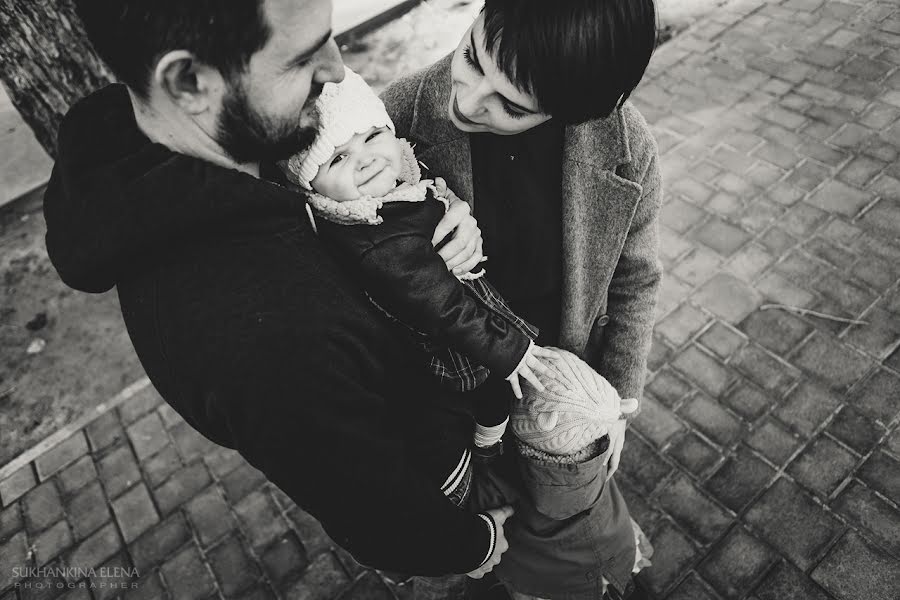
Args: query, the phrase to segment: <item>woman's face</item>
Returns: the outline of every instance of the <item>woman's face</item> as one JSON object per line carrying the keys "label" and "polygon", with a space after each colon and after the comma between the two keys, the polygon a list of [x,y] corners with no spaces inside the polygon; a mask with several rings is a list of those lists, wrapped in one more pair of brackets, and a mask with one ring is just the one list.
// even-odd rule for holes
{"label": "woman's face", "polygon": [[487,132],[503,135],[511,135],[523,132],[549,120],[551,116],[538,111],[536,99],[531,95],[520,91],[502,72],[484,47],[483,16],[479,16],[463,37],[453,57],[451,67],[452,90],[448,109],[450,119],[457,128],[466,132]]}

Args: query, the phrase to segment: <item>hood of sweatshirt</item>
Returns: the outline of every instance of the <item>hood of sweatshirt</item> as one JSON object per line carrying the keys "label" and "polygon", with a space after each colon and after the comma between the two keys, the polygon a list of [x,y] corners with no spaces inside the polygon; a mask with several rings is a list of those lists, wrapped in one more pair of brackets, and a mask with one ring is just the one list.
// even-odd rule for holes
{"label": "hood of sweatshirt", "polygon": [[304,214],[305,196],[240,172],[174,152],[163,145],[151,142],[137,127],[127,89],[115,83],[83,99],[68,112],[59,130],[58,155],[44,199],[44,210],[47,226],[46,243],[50,260],[67,286],[83,291],[99,293],[110,290],[120,279],[171,254],[180,247],[261,219]]}

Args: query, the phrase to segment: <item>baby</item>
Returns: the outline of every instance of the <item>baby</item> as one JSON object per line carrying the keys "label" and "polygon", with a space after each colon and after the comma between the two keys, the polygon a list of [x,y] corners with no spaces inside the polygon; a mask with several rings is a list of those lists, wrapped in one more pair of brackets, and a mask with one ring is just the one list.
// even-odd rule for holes
{"label": "baby", "polygon": [[[513,313],[496,290],[482,278],[484,271],[458,278],[451,274],[431,243],[432,232],[447,209],[451,194],[442,180],[424,179],[410,143],[394,136],[394,127],[382,103],[361,78],[347,68],[343,82],[326,84],[316,104],[319,117],[318,135],[308,151],[291,157],[285,168],[291,181],[311,192],[308,203],[315,215],[314,223],[321,238],[354,267],[375,306],[419,335],[432,371],[447,386],[459,391],[472,391],[484,383],[491,372],[508,380],[517,399],[522,397],[520,376],[537,389],[545,389],[536,375],[551,376],[543,360],[556,355],[534,344],[538,331]],[[486,449],[499,443],[508,421],[508,398],[486,395],[475,403],[475,446]]]}

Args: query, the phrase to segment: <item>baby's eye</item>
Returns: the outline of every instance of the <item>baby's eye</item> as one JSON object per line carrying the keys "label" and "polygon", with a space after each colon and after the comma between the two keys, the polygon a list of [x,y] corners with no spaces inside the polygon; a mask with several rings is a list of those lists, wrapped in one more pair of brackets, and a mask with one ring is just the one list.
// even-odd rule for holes
{"label": "baby's eye", "polygon": [[341,162],[345,157],[346,155],[340,154],[342,155],[338,155],[331,161],[330,166],[335,166]]}
{"label": "baby's eye", "polygon": [[383,129],[378,129],[371,134],[367,137],[366,142],[370,141],[382,133],[383,133]]}

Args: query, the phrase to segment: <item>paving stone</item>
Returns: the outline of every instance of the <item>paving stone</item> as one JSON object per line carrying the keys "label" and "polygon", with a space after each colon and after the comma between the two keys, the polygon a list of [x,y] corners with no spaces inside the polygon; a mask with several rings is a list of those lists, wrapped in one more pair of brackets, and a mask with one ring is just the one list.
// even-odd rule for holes
{"label": "paving stone", "polygon": [[762,304],[762,296],[751,287],[732,275],[720,273],[716,275],[705,284],[694,294],[693,299],[695,303],[705,308],[726,322],[733,324],[738,323]]}
{"label": "paving stone", "polygon": [[201,543],[201,547],[205,547],[236,527],[237,523],[228,504],[224,500],[217,486],[212,485],[192,498],[184,507]]}
{"label": "paving stone", "polygon": [[733,173],[726,172],[717,178],[716,183],[718,187],[726,192],[734,195],[740,198],[748,198],[754,195],[757,191],[755,187],[747,180]]}
{"label": "paving stone", "polygon": [[145,485],[139,483],[112,502],[112,508],[126,543],[130,543],[155,524],[159,522],[159,517]]}
{"label": "paving stone", "polygon": [[673,198],[660,209],[660,223],[678,233],[684,234],[702,220],[706,215],[705,211],[690,204],[678,198]]}
{"label": "paving stone", "polygon": [[180,470],[163,484],[152,491],[162,515],[166,515],[191,499],[212,482],[211,478],[203,462],[199,461]]}
{"label": "paving stone", "polygon": [[769,201],[762,197],[758,197],[743,210],[738,219],[738,224],[755,235],[761,233],[774,223],[779,221],[786,211],[785,207]]}
{"label": "paving stone", "polygon": [[857,457],[826,436],[820,436],[796,458],[789,466],[787,471],[801,484],[823,496],[829,496],[849,475],[857,462]]}
{"label": "paving stone", "polygon": [[[622,454],[629,459],[621,461],[620,470],[642,493],[649,495],[672,471],[673,467],[666,463],[652,447],[635,436],[627,436]],[[307,539],[301,532],[301,537],[306,544]]]}
{"label": "paving stone", "polygon": [[696,248],[690,255],[685,258],[671,271],[675,275],[680,279],[692,285],[698,285],[709,279],[715,271],[722,259],[714,252],[700,248]]}
{"label": "paving stone", "polygon": [[890,313],[876,307],[865,312],[860,318],[869,324],[851,327],[846,337],[847,341],[877,357],[882,357],[900,341],[900,319]]}
{"label": "paving stone", "polygon": [[796,167],[791,173],[786,180],[790,184],[806,192],[810,192],[816,188],[824,181],[828,180],[830,176],[830,169],[824,165],[812,160],[805,160]]}
{"label": "paving stone", "polygon": [[707,205],[706,208],[716,214],[726,217],[732,217],[737,215],[743,210],[744,204],[738,197],[728,193],[719,191],[711,199]]}
{"label": "paving stone", "polygon": [[646,390],[652,394],[657,399],[670,408],[676,406],[691,390],[690,385],[686,382],[673,371],[667,368],[659,371],[647,385]]}
{"label": "paving stone", "polygon": [[716,597],[707,588],[708,584],[703,583],[701,579],[694,573],[690,573],[688,577],[684,579],[672,593],[667,596],[667,600],[716,600]]}
{"label": "paving stone", "polygon": [[165,427],[169,429],[180,423],[185,422],[183,418],[175,410],[172,406],[167,403],[164,403],[159,405],[156,409]]}
{"label": "paving stone", "polygon": [[35,565],[39,567],[44,565],[70,547],[73,543],[72,535],[68,524],[64,518],[32,540],[32,545],[34,549]]}
{"label": "paving stone", "polygon": [[119,553],[108,560],[96,570],[94,575],[89,577],[96,600],[107,600],[119,596],[123,590],[132,590],[137,583],[138,578],[133,568],[124,553]]}
{"label": "paving stone", "polygon": [[814,296],[808,291],[797,285],[788,279],[776,273],[770,272],[762,277],[756,285],[756,289],[765,297],[776,303],[799,308],[804,308],[813,302]]}
{"label": "paving stone", "polygon": [[394,596],[382,580],[375,573],[368,572],[360,578],[345,592],[340,596],[340,600],[394,600]]}
{"label": "paving stone", "polygon": [[88,452],[88,445],[84,433],[79,431],[49,450],[40,455],[35,461],[35,466],[40,479],[44,481],[61,469],[83,456]]}
{"label": "paving stone", "polygon": [[739,527],[734,527],[723,540],[714,547],[709,555],[698,567],[698,572],[725,598],[741,598],[772,564],[777,560],[777,556],[767,546]]}
{"label": "paving stone", "polygon": [[279,600],[280,598],[272,588],[264,584],[259,584],[240,594],[236,598],[239,600]]}
{"label": "paving stone", "polygon": [[129,447],[123,444],[112,450],[97,462],[97,466],[100,477],[110,498],[114,498],[140,480],[140,472],[134,457]]}
{"label": "paving stone", "polygon": [[733,511],[737,512],[743,509],[756,495],[760,493],[772,478],[775,471],[751,452],[744,447],[740,447],[706,482],[705,487],[713,496]]}
{"label": "paving stone", "polygon": [[150,570],[153,566],[157,565],[187,543],[193,537],[183,515],[177,511],[151,529],[129,545],[129,550],[135,565],[142,573]]}
{"label": "paving stone", "polygon": [[865,309],[871,305],[875,299],[874,295],[854,283],[837,278],[827,276],[815,283],[812,287],[824,297],[843,309],[848,313],[855,316],[861,315]]}
{"label": "paving stone", "polygon": [[[671,193],[680,195],[687,199],[693,206],[701,206],[706,203],[713,193],[712,189],[692,178],[687,177],[683,177],[674,181],[669,188]],[[695,214],[703,214],[702,213],[693,213]]]}
{"label": "paving stone", "polygon": [[71,552],[65,562],[72,567],[87,569],[98,567],[107,559],[117,552],[122,546],[122,542],[114,524],[108,523],[78,544]]}
{"label": "paving stone", "polygon": [[866,461],[857,472],[857,477],[874,489],[878,491],[888,498],[895,499],[900,498],[900,463],[883,452],[874,452]]}
{"label": "paving stone", "polygon": [[207,465],[211,473],[215,478],[220,480],[237,468],[242,465],[247,464],[244,458],[235,450],[222,447],[218,447],[204,457],[204,461]]}
{"label": "paving stone", "polygon": [[0,590],[4,590],[13,584],[17,579],[14,569],[27,564],[28,546],[25,532],[21,531],[13,536],[3,544],[3,551],[0,555]]}
{"label": "paving stone", "polygon": [[59,473],[57,480],[61,491],[64,495],[69,496],[81,489],[88,483],[95,480],[98,476],[97,471],[91,456],[87,455],[82,457]]}
{"label": "paving stone", "polygon": [[693,542],[673,525],[667,521],[663,521],[661,526],[650,539],[654,549],[653,567],[641,575],[642,579],[655,594],[662,595],[684,572],[687,567],[695,560],[699,553]]}
{"label": "paving stone", "polygon": [[703,346],[712,351],[721,358],[724,359],[732,355],[745,342],[745,338],[741,334],[730,327],[717,321],[701,335],[698,339]]}
{"label": "paving stone", "polygon": [[862,155],[857,155],[836,175],[841,181],[857,188],[863,188],[870,182],[885,168],[886,164],[882,161]]}
{"label": "paving stone", "polygon": [[778,167],[788,170],[794,167],[801,160],[799,156],[790,149],[776,143],[767,142],[753,152],[754,155]]}
{"label": "paving stone", "polygon": [[700,310],[688,303],[683,303],[657,325],[655,329],[656,333],[663,335],[676,346],[680,346],[687,342],[700,330],[710,322],[711,318]]}
{"label": "paving stone", "polygon": [[874,538],[889,551],[896,555],[900,554],[900,511],[880,497],[869,488],[853,480],[841,493],[833,505],[834,510],[846,517],[850,521],[857,524],[866,529],[868,535]]}
{"label": "paving stone", "polygon": [[224,541],[207,552],[209,563],[224,595],[230,597],[248,588],[255,583],[261,574],[259,567],[247,553],[240,538],[233,536],[229,536]]}
{"label": "paving stone", "polygon": [[[316,519],[298,507],[295,507],[287,512],[288,519],[298,534],[308,557],[312,558],[323,552],[330,550],[335,545],[329,537]],[[628,440],[625,445],[629,445]]]}
{"label": "paving stone", "polygon": [[792,360],[794,364],[812,373],[829,384],[835,389],[839,390],[848,388],[860,379],[872,367],[872,361],[863,355],[857,352],[830,336],[816,334],[805,343],[797,352]]}
{"label": "paving stone", "polygon": [[195,458],[202,456],[217,446],[203,436],[192,427],[186,421],[181,421],[169,430],[177,448],[185,463],[191,462]]}
{"label": "paving stone", "polygon": [[134,423],[126,428],[126,432],[134,447],[137,458],[143,460],[151,456],[170,443],[168,436],[158,413],[153,412],[144,416]]}
{"label": "paving stone", "polygon": [[303,544],[294,532],[288,532],[264,551],[261,557],[262,563],[269,578],[278,587],[290,578],[306,569],[310,562]]}
{"label": "paving stone", "polygon": [[795,431],[805,437],[809,437],[842,403],[836,395],[816,384],[809,382],[803,382],[789,395],[784,405],[777,410],[775,414]]}
{"label": "paving stone", "polygon": [[756,243],[746,245],[741,249],[726,263],[725,268],[733,275],[742,281],[748,283],[753,281],[775,262],[775,258],[766,249]]}
{"label": "paving stone", "polygon": [[631,424],[635,429],[659,447],[663,447],[672,436],[684,430],[684,425],[676,418],[674,413],[658,402],[651,396],[645,396],[642,401],[641,412]]}
{"label": "paving stone", "polygon": [[302,578],[292,585],[284,594],[286,598],[302,600],[316,600],[336,597],[351,581],[337,559],[331,552],[319,555],[305,572]]}
{"label": "paving stone", "polygon": [[29,464],[22,467],[1,482],[0,480],[0,500],[3,506],[9,506],[34,487],[37,483],[32,465]]}
{"label": "paving stone", "polygon": [[696,229],[693,233],[693,238],[702,243],[721,255],[727,257],[733,254],[751,238],[749,234],[717,217],[712,217]]}
{"label": "paving stone", "polygon": [[832,420],[827,429],[830,434],[859,453],[864,454],[871,450],[882,436],[883,430],[871,420],[851,406],[845,406]]}
{"label": "paving stone", "polygon": [[167,446],[159,452],[141,463],[144,472],[148,483],[152,487],[158,487],[170,477],[184,466],[174,446]]}
{"label": "paving stone", "polygon": [[732,522],[732,517],[724,510],[708,498],[683,474],[679,473],[667,483],[662,492],[658,495],[657,500],[661,507],[694,538],[705,543],[712,543],[720,537]]}
{"label": "paving stone", "polygon": [[719,452],[707,442],[693,433],[689,433],[673,443],[667,454],[692,473],[699,475],[717,462],[720,457]]}
{"label": "paving stone", "polygon": [[97,452],[115,444],[125,439],[125,433],[118,416],[117,411],[113,410],[105,413],[99,417],[91,421],[85,428],[92,450]]}
{"label": "paving stone", "polygon": [[659,251],[660,257],[666,267],[673,265],[677,259],[684,255],[692,248],[692,244],[687,241],[679,234],[671,230],[664,226],[660,226],[660,242]]}
{"label": "paving stone", "polygon": [[806,570],[810,568],[822,550],[843,531],[843,525],[802,492],[798,486],[783,478],[777,481],[762,497],[753,504],[747,512],[745,518],[748,523],[760,532],[764,540],[770,543],[802,570]]}
{"label": "paving stone", "polygon": [[764,414],[770,406],[774,404],[775,400],[757,387],[747,382],[740,382],[730,391],[721,397],[721,401],[746,420],[752,422]]}
{"label": "paving stone", "polygon": [[130,586],[123,596],[123,600],[150,600],[166,598],[167,597],[160,577],[158,571],[154,570],[142,576]]}
{"label": "paving stone", "polygon": [[225,490],[228,500],[232,503],[236,503],[243,499],[249,493],[260,488],[266,482],[266,478],[263,473],[246,462],[242,462],[240,466],[229,473],[222,479],[222,484]]}
{"label": "paving stone", "polygon": [[831,600],[830,596],[801,572],[788,562],[781,562],[767,575],[756,590],[756,595],[759,600]]}
{"label": "paving stone", "polygon": [[164,403],[158,392],[151,386],[147,386],[121,405],[118,407],[122,423],[126,426],[130,425],[143,416],[157,408]]}
{"label": "paving stone", "polygon": [[801,237],[807,237],[817,230],[830,216],[829,212],[819,207],[805,202],[801,202],[792,207],[786,214],[780,225],[785,228],[788,232]]}
{"label": "paving stone", "polygon": [[855,389],[850,398],[849,403],[864,413],[886,424],[895,418],[900,411],[900,378],[886,370],[878,370],[864,381],[862,385]]}
{"label": "paving stone", "polygon": [[28,531],[33,534],[39,532],[55,523],[64,516],[63,507],[60,495],[54,481],[46,481],[28,492],[22,499],[25,522]]}
{"label": "paving stone", "polygon": [[[19,589],[21,600],[49,600],[60,597],[61,589],[65,588],[66,580],[59,576],[59,572],[55,570],[64,568],[65,564],[58,560],[47,565],[45,570],[38,573],[37,576],[29,578],[19,582]],[[58,586],[64,586],[60,589]]]}
{"label": "paving stone", "polygon": [[261,547],[270,543],[288,530],[288,525],[281,516],[269,494],[262,490],[257,490],[240,501],[234,507],[240,526],[254,547]]}
{"label": "paving stone", "polygon": [[163,565],[161,571],[174,598],[203,598],[212,594],[215,588],[214,582],[198,550],[193,544],[189,544]]}
{"label": "paving stone", "polygon": [[24,522],[21,513],[21,509],[19,504],[14,504],[0,510],[0,544],[8,539],[15,533],[22,529]]}
{"label": "paving stone", "polygon": [[[838,269],[845,272],[849,268],[858,260],[857,256],[819,235],[811,239],[805,243],[804,249],[812,255]],[[822,278],[831,281],[835,280],[833,276]]]}
{"label": "paving stone", "polygon": [[657,371],[667,364],[672,353],[672,349],[664,342],[660,336],[654,335],[651,342],[651,345],[647,360],[647,368],[653,372]]}
{"label": "paving stone", "polygon": [[[669,277],[668,276],[663,278],[659,291],[655,320],[658,321],[669,312],[686,300],[690,293],[692,287],[673,276]],[[679,265],[683,264],[683,260]]]}
{"label": "paving stone", "polygon": [[775,419],[766,419],[761,425],[754,430],[747,440],[748,444],[776,465],[782,465],[790,458],[800,445],[800,441],[796,436],[791,434],[788,430]]}
{"label": "paving stone", "polygon": [[770,252],[776,255],[781,255],[797,244],[798,240],[791,234],[779,227],[771,227],[759,237],[759,241]]}
{"label": "paving stone", "polygon": [[839,598],[850,600],[893,600],[900,597],[900,562],[873,546],[856,533],[851,530],[840,540],[812,573],[811,577],[824,588]]}
{"label": "paving stone", "polygon": [[695,428],[717,443],[722,446],[728,446],[735,441],[744,433],[744,429],[739,420],[732,416],[713,400],[702,394],[698,394],[678,410],[679,414],[693,424]]}
{"label": "paving stone", "polygon": [[82,540],[112,518],[110,512],[107,499],[99,482],[95,481],[86,486],[67,502],[67,511],[77,538]]}
{"label": "paving stone", "polygon": [[685,350],[671,363],[674,368],[714,396],[718,396],[728,388],[734,377],[729,370],[696,346],[692,345]]}
{"label": "paving stone", "polygon": [[800,373],[789,365],[779,360],[755,344],[749,344],[738,351],[729,364],[743,373],[750,380],[771,393],[779,395],[800,377]]}

